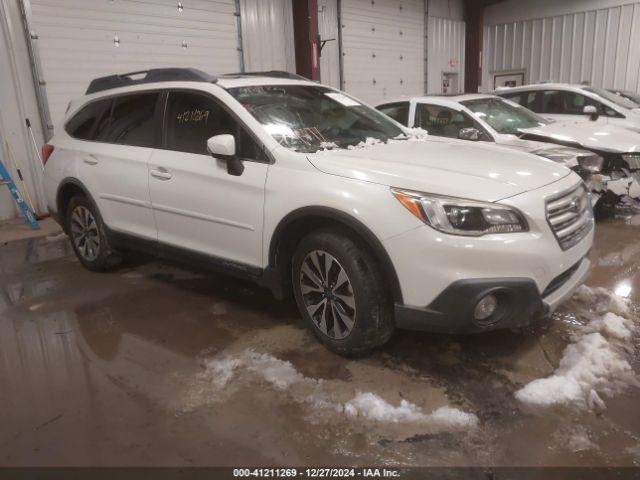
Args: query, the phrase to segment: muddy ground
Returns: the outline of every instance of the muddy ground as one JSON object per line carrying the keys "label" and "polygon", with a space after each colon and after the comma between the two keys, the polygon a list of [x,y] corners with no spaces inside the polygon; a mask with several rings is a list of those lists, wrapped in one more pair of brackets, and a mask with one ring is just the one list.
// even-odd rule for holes
{"label": "muddy ground", "polygon": [[[261,288],[224,276],[204,275],[153,261],[140,261],[104,275],[81,269],[64,236],[7,243],[0,250],[0,466],[170,465],[381,465],[640,466],[640,388],[627,376],[610,391],[599,392],[605,405],[564,404],[539,407],[521,402],[513,395],[527,383],[552,374],[576,331],[591,318],[596,307],[583,299],[568,301],[550,322],[528,329],[462,337],[399,331],[384,349],[365,359],[347,360],[327,351],[305,330],[292,303],[279,303]],[[635,219],[621,218],[598,224],[595,247],[590,254],[594,267],[586,284],[627,295],[634,305],[640,303],[640,230]],[[371,393],[397,416],[387,419],[348,414],[354,398]],[[640,372],[638,335],[626,347],[634,373]],[[455,413],[439,420],[430,414],[443,406]]]}

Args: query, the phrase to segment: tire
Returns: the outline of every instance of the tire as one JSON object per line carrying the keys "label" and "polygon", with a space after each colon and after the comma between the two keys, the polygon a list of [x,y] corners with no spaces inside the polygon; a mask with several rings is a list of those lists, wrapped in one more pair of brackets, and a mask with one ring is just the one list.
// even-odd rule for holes
{"label": "tire", "polygon": [[[306,323],[320,342],[336,353],[347,357],[361,356],[386,343],[390,338],[394,329],[392,302],[378,263],[365,245],[339,230],[320,230],[304,237],[297,247],[292,260],[292,282],[297,306]],[[328,282],[326,273],[328,264],[329,269]]]}
{"label": "tire", "polygon": [[71,241],[72,246],[77,257],[83,266],[89,270],[98,272],[108,270],[119,263],[120,259],[111,248],[105,233],[104,224],[96,206],[85,195],[76,195],[70,201],[67,207],[65,218],[66,226],[66,231]]}

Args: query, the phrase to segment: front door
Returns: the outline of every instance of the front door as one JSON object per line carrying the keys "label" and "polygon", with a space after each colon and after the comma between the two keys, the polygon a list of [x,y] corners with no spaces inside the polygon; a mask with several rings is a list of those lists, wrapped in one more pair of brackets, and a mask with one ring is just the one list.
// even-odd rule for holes
{"label": "front door", "polygon": [[[175,91],[168,94],[165,117],[163,149],[154,150],[149,165],[149,177],[150,195],[160,242],[216,257],[253,266],[262,267],[262,241],[264,192],[268,163],[254,140],[216,98],[203,92]],[[231,134],[235,136],[237,156],[242,157],[245,168],[241,176],[230,176],[225,162],[211,157],[207,151],[207,140],[217,134]]]}

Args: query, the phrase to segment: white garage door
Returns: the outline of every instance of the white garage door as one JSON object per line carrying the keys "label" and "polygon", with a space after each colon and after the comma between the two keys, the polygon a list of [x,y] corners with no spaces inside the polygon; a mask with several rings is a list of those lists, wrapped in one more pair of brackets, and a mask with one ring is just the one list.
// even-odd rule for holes
{"label": "white garage door", "polygon": [[[213,74],[235,72],[241,70],[237,18],[237,1],[231,0],[31,0],[32,28],[39,36],[37,43],[40,55],[53,124],[60,122],[69,100],[83,95],[91,79],[109,74],[135,71],[158,67],[195,67]],[[245,58],[248,69],[290,69],[294,61],[293,49],[283,47],[292,43],[292,24],[290,20],[283,20],[283,15],[291,15],[290,0],[243,0],[243,35],[246,39]],[[248,49],[252,48],[254,38],[261,38],[263,44],[281,46],[274,55],[257,63]],[[264,8],[268,4],[272,14],[270,18],[278,21],[277,27],[265,24]],[[260,16],[263,21],[251,21]]]}
{"label": "white garage door", "polygon": [[424,0],[342,0],[341,5],[343,68],[344,89],[368,102],[375,102],[400,96],[421,94],[424,89],[424,32]]}

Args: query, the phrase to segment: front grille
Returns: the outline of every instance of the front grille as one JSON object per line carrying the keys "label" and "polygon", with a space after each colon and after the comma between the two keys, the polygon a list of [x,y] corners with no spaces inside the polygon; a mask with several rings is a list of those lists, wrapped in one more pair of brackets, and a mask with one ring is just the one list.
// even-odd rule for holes
{"label": "front grille", "polygon": [[546,214],[547,220],[561,248],[565,251],[575,245],[586,236],[593,226],[593,216],[591,208],[590,201],[587,191],[582,182],[571,189],[549,198],[546,201]]}
{"label": "front grille", "polygon": [[542,294],[542,297],[545,298],[563,286],[577,270],[582,262],[582,259],[570,268],[553,279],[551,281]]}

